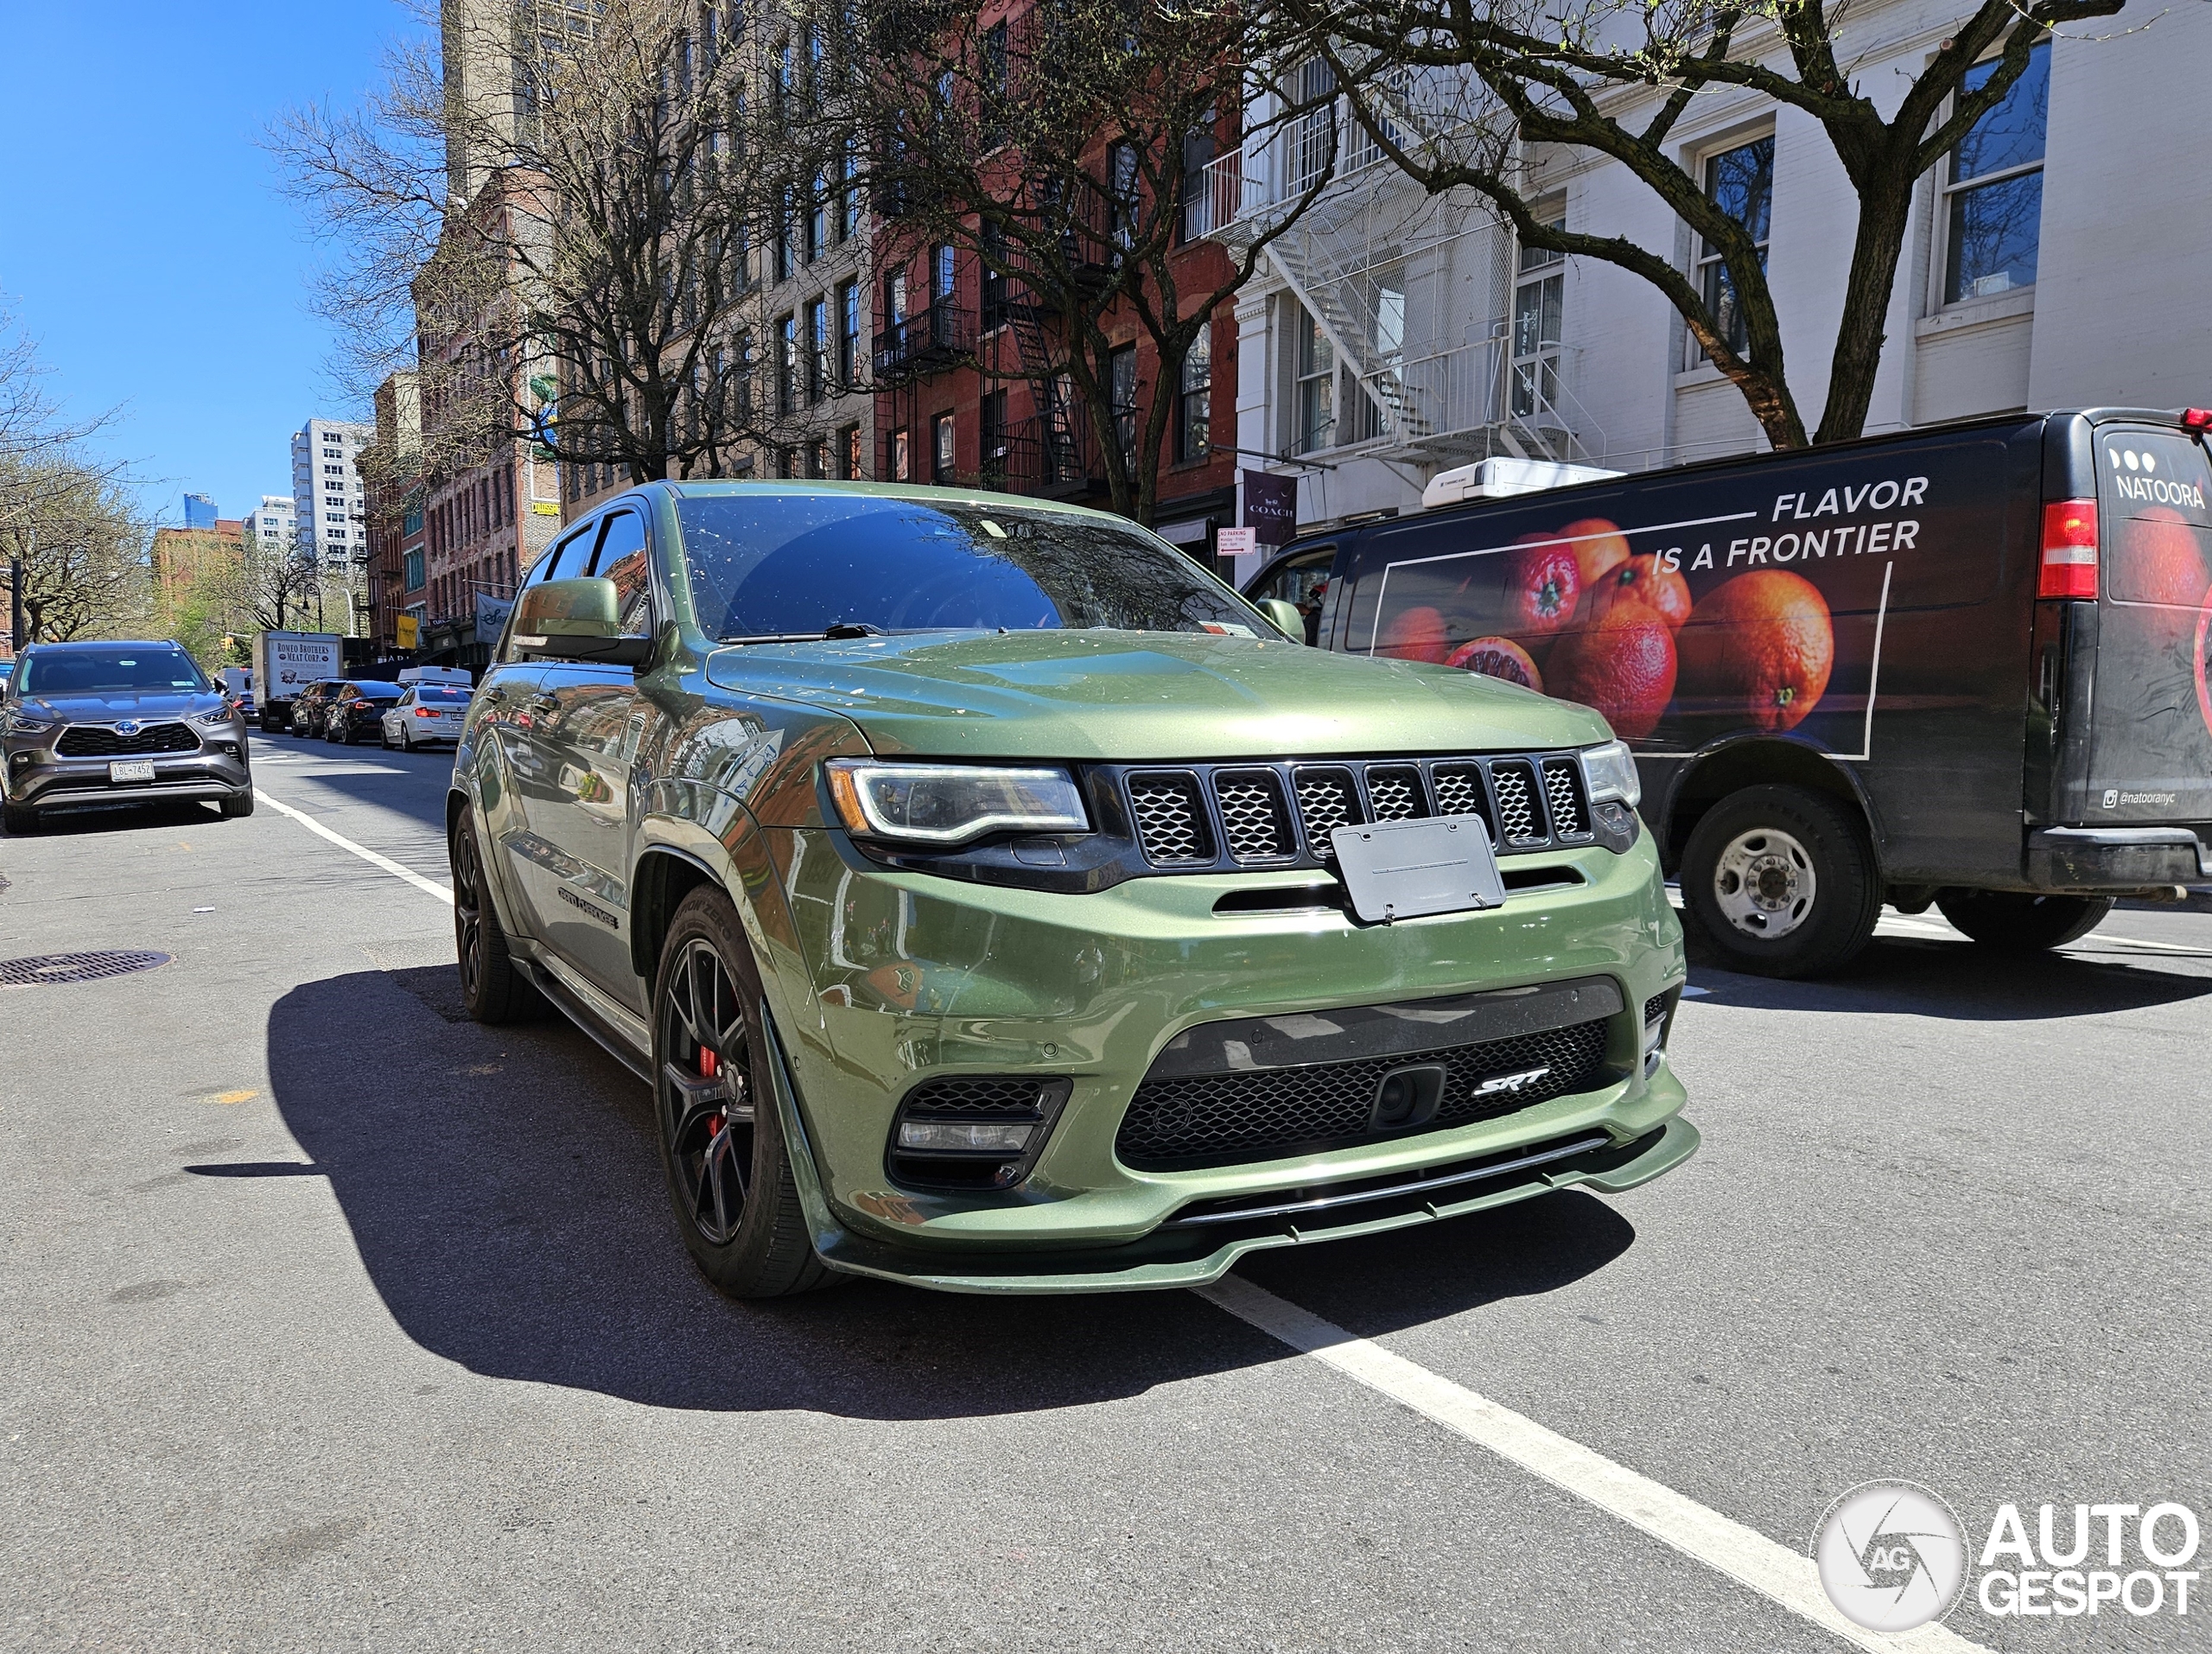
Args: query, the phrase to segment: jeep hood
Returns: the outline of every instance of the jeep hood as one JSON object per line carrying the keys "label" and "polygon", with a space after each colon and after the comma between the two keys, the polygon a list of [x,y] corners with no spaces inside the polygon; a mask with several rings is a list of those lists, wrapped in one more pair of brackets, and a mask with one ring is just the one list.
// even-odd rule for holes
{"label": "jeep hood", "polygon": [[922,756],[1142,761],[1362,754],[1427,753],[1563,747],[1605,741],[1607,729],[1596,713],[1490,678],[1442,666],[1341,655],[1287,642],[1181,633],[1072,630],[997,633],[949,633],[717,648],[705,663],[709,681],[728,690],[802,703],[851,719],[878,753]]}

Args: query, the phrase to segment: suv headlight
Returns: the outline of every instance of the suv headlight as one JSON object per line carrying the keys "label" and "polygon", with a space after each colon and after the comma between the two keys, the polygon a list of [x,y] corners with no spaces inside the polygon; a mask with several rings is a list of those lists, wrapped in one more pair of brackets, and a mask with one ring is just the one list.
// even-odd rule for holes
{"label": "suv headlight", "polygon": [[195,716],[193,721],[202,725],[219,727],[229,723],[234,714],[234,709],[227,703],[214,709]]}
{"label": "suv headlight", "polygon": [[57,726],[55,719],[19,705],[8,710],[0,720],[0,728],[4,728],[5,733],[27,735],[46,733]]}
{"label": "suv headlight", "polygon": [[1057,767],[1007,767],[838,760],[825,765],[832,800],[845,827],[857,836],[935,845],[956,845],[991,832],[1014,830],[1034,833],[1086,832],[1090,824],[1079,792],[1070,773]]}
{"label": "suv headlight", "polygon": [[1618,741],[1581,750],[1580,755],[1590,799],[1592,805],[1606,801],[1618,801],[1632,811],[1641,803],[1641,781],[1633,755],[1624,742]]}

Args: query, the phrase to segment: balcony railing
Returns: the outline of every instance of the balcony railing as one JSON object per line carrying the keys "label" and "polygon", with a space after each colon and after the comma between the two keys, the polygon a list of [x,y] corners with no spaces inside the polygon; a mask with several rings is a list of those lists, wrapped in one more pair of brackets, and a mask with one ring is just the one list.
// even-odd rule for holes
{"label": "balcony railing", "polygon": [[950,366],[973,349],[976,337],[973,315],[946,300],[941,300],[874,334],[872,366],[878,385]]}

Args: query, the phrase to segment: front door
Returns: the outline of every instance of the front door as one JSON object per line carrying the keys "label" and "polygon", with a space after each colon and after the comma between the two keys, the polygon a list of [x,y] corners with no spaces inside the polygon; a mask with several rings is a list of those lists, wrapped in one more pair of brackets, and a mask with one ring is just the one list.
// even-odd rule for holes
{"label": "front door", "polygon": [[[639,695],[632,669],[602,664],[549,662],[533,697],[532,746],[548,806],[531,811],[537,837],[548,842],[537,872],[549,938],[563,958],[620,1002],[644,1014],[646,991],[635,975],[630,955],[629,874],[635,817],[633,779],[653,712],[652,704]],[[646,527],[640,513],[626,508],[608,514],[588,571],[614,581],[621,595],[624,633],[640,635],[652,629]]]}

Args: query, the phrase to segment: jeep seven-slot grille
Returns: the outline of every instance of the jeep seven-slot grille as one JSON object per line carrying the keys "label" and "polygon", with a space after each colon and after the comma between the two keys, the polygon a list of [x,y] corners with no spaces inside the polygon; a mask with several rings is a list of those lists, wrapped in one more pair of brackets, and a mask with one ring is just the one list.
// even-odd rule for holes
{"label": "jeep seven-slot grille", "polygon": [[[1604,1078],[1607,1024],[1602,1017],[1542,1032],[1425,1052],[1299,1067],[1147,1079],[1137,1090],[1117,1134],[1116,1149],[1122,1162],[1138,1169],[1160,1170],[1255,1161],[1344,1147],[1395,1133],[1370,1129],[1377,1090],[1385,1074],[1410,1066],[1443,1064],[1447,1073],[1439,1111],[1418,1130],[1439,1130],[1510,1113],[1560,1096],[1594,1088]],[[1523,1076],[1517,1086],[1484,1092],[1483,1083]]]}
{"label": "jeep seven-slot grille", "polygon": [[182,722],[165,722],[145,725],[134,734],[126,735],[111,728],[92,725],[73,726],[63,734],[56,746],[57,755],[67,758],[94,758],[197,752],[201,743]]}
{"label": "jeep seven-slot grille", "polygon": [[1501,855],[1518,854],[1591,842],[1596,834],[1580,762],[1571,753],[1529,755],[1230,765],[1128,770],[1122,781],[1139,843],[1151,866],[1180,871],[1228,870],[1260,864],[1333,862],[1330,834],[1337,826],[1439,816],[1478,816],[1484,821]]}

